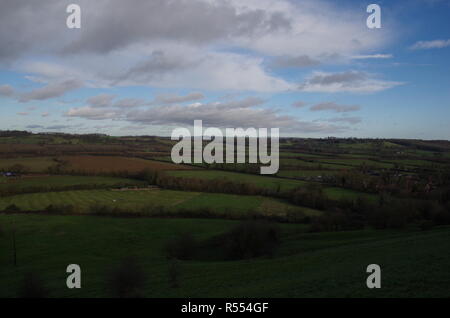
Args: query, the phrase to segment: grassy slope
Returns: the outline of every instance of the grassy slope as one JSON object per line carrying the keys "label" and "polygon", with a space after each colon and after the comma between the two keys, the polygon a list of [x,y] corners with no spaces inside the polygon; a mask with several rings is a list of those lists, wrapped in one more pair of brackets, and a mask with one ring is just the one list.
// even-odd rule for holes
{"label": "grassy slope", "polygon": [[[74,216],[0,215],[0,227],[3,231],[0,242],[0,297],[14,297],[23,273],[31,271],[40,274],[54,297],[100,297],[109,296],[105,282],[110,272],[122,257],[129,255],[138,255],[148,275],[145,295],[149,297],[375,297],[406,297],[431,296],[449,297],[450,267],[450,228],[446,227],[427,232],[407,231],[367,231],[311,234],[305,233],[304,225],[282,225],[281,247],[274,258],[227,262],[221,261],[180,261],[181,280],[179,288],[170,288],[168,280],[168,263],[162,251],[165,243],[176,233],[191,232],[199,239],[205,239],[223,232],[235,225],[236,221],[193,219],[127,219]],[[73,262],[82,266],[82,289],[70,290],[65,287],[65,267]],[[378,290],[368,290],[365,285],[367,264],[380,264],[382,268],[382,288]],[[10,230],[13,223],[17,230],[18,267],[14,268],[11,263],[11,247]]]}
{"label": "grassy slope", "polygon": [[280,186],[281,190],[286,190],[295,188],[306,184],[305,182],[297,180],[291,180],[255,175],[223,171],[213,170],[194,170],[192,171],[172,171],[168,172],[169,175],[179,177],[190,178],[215,179],[221,179],[225,178],[231,181],[236,182],[241,182],[254,184],[254,185],[266,188],[275,189]]}
{"label": "grassy slope", "polygon": [[331,175],[338,174],[339,172],[340,171],[324,170],[284,170],[286,171],[281,171],[276,175],[283,177],[291,177],[289,178],[298,177],[313,177]]}
{"label": "grassy slope", "polygon": [[19,179],[3,180],[6,182],[0,184],[0,189],[21,189],[33,187],[41,188],[42,187],[66,187],[70,186],[93,185],[106,186],[129,185],[135,185],[137,186],[146,184],[144,182],[136,180],[124,178],[104,177],[80,176],[46,176],[42,177],[24,177]]}
{"label": "grassy slope", "polygon": [[226,213],[231,215],[238,213],[246,213],[250,211],[257,211],[266,215],[283,215],[288,211],[302,211],[308,215],[317,215],[322,213],[320,211],[294,206],[288,203],[271,198],[256,196],[245,196],[215,193],[202,193],[182,191],[160,190],[138,191],[83,190],[79,191],[71,191],[38,193],[17,195],[0,198],[0,209],[3,209],[9,205],[14,204],[26,211],[43,211],[49,204],[60,205],[65,205],[69,204],[75,206],[78,213],[88,213],[88,208],[96,204],[122,208],[131,210],[138,210],[150,206],[159,206],[181,208],[199,209],[210,208],[219,213]]}
{"label": "grassy slope", "polygon": [[64,168],[68,170],[83,171],[98,173],[107,172],[118,172],[123,171],[138,172],[145,169],[160,170],[175,170],[194,169],[189,166],[170,163],[166,163],[138,158],[114,156],[64,156],[60,158],[70,163]]}
{"label": "grassy slope", "polygon": [[[222,171],[212,170],[197,170],[195,171],[174,171],[166,172],[170,175],[178,177],[191,178],[219,179],[227,178],[231,181],[249,183],[263,188],[276,189],[279,185],[281,190],[288,190],[307,185],[308,182],[297,180],[293,180],[278,178],[247,174]],[[325,187],[324,190],[325,195],[332,199],[340,199],[342,198],[353,199],[360,196],[372,201],[376,200],[377,196],[376,195],[359,192],[348,189],[332,187]]]}
{"label": "grassy slope", "polygon": [[380,162],[371,160],[359,159],[321,159],[318,161],[326,163],[339,164],[345,165],[352,166],[356,167],[365,164],[368,166],[373,166],[379,168],[383,168],[387,169],[395,167],[394,166],[394,164],[385,162]]}

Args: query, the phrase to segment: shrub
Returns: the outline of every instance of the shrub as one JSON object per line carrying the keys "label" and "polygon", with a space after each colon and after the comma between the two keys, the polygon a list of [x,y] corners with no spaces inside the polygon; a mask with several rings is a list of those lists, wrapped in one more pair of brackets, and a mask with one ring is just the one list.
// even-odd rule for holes
{"label": "shrub", "polygon": [[45,298],[48,294],[47,290],[42,282],[41,278],[34,273],[27,273],[24,277],[18,292],[18,298]]}
{"label": "shrub", "polygon": [[434,216],[434,220],[437,225],[450,225],[450,210],[444,210],[444,209],[440,211]]}
{"label": "shrub", "polygon": [[219,241],[223,247],[227,259],[244,259],[265,256],[272,256],[276,248],[279,244],[279,229],[276,225],[261,221],[248,221],[241,224],[227,233],[223,235]]}
{"label": "shrub", "polygon": [[12,212],[12,213],[16,212],[20,212],[21,211],[20,207],[16,206],[18,205],[12,204],[8,206],[3,210],[7,212]]}
{"label": "shrub", "polygon": [[140,265],[135,258],[131,257],[124,259],[118,267],[112,274],[109,281],[111,289],[113,296],[121,298],[139,298],[143,297],[143,289],[145,285],[146,277],[145,273]]}
{"label": "shrub", "polygon": [[408,223],[408,216],[404,211],[392,209],[388,214],[389,216],[387,220],[387,227],[393,229],[397,229],[404,228]]}
{"label": "shrub", "polygon": [[74,213],[75,209],[76,208],[72,205],[57,205],[51,204],[46,208],[46,212],[50,214],[70,214]]}
{"label": "shrub", "polygon": [[105,205],[99,204],[95,204],[91,206],[90,205],[90,210],[91,214],[98,215],[112,215],[113,211],[113,207],[112,207]]}
{"label": "shrub", "polygon": [[194,255],[195,256],[198,244],[192,234],[188,233],[183,233],[178,235],[167,243],[165,248],[166,256],[171,259],[188,260],[193,259]]}
{"label": "shrub", "polygon": [[434,225],[434,222],[429,220],[424,220],[419,223],[420,230],[425,231],[433,229]]}
{"label": "shrub", "polygon": [[180,266],[179,262],[175,259],[173,259],[169,261],[168,267],[169,283],[172,288],[178,288],[180,284],[179,282],[180,280]]}

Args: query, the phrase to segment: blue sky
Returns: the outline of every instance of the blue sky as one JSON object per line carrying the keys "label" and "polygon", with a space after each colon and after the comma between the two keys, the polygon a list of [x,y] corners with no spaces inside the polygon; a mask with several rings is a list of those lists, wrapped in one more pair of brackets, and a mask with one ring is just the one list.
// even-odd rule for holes
{"label": "blue sky", "polygon": [[[1,110],[0,129],[81,133],[95,132],[116,135],[137,135],[144,134],[169,135],[173,128],[191,125],[195,119],[202,119],[206,126],[231,127],[277,127],[284,136],[315,137],[335,136],[348,137],[450,139],[450,1],[442,0],[380,1],[382,29],[367,29],[366,22],[368,1],[350,1],[226,0],[222,1],[202,0],[166,2],[161,0],[137,1],[131,6],[113,0],[103,2],[46,0],[42,1],[6,0],[0,4],[0,103]],[[82,15],[81,29],[68,29],[65,24],[67,4],[74,2],[80,4]]]}

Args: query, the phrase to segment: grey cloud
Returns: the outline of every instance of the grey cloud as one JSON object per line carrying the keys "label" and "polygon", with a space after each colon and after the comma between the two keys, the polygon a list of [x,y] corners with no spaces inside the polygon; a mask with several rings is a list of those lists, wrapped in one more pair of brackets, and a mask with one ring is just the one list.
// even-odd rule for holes
{"label": "grey cloud", "polygon": [[122,130],[128,130],[132,131],[145,129],[147,128],[149,128],[144,125],[132,125],[128,126],[124,126],[119,129]]}
{"label": "grey cloud", "polygon": [[198,100],[204,99],[204,95],[201,93],[196,92],[192,92],[184,96],[165,94],[167,95],[160,95],[156,96],[155,101],[156,103],[169,104],[180,103],[193,101]]}
{"label": "grey cloud", "polygon": [[333,125],[301,121],[293,117],[279,115],[275,110],[253,108],[249,107],[246,103],[242,103],[242,107],[238,107],[236,101],[234,104],[220,103],[205,104],[198,106],[183,106],[177,105],[156,107],[148,110],[131,112],[127,114],[126,119],[131,122],[154,125],[192,125],[195,120],[203,120],[204,125],[223,128],[230,127],[280,128],[281,131],[300,132],[308,133],[311,132],[338,132],[341,128]]}
{"label": "grey cloud", "polygon": [[14,89],[9,85],[1,85],[0,88],[0,96],[5,96],[9,97],[13,96],[14,92]]}
{"label": "grey cloud", "polygon": [[320,64],[320,61],[313,59],[310,57],[306,55],[300,55],[302,56],[290,57],[289,56],[279,57],[275,58],[271,65],[274,68],[298,68],[316,66]]}
{"label": "grey cloud", "polygon": [[315,105],[310,108],[311,111],[332,111],[340,113],[347,112],[351,112],[360,110],[360,106],[356,105],[340,105],[333,102],[325,102],[327,103],[323,103],[317,104]]}
{"label": "grey cloud", "polygon": [[308,83],[313,84],[328,85],[337,83],[341,84],[342,83],[352,83],[356,81],[363,80],[367,78],[366,74],[362,72],[352,71],[348,71],[346,72],[330,74],[318,74],[309,79]]}
{"label": "grey cloud", "polygon": [[380,91],[404,84],[400,82],[388,81],[376,79],[366,72],[356,71],[346,71],[335,73],[315,72],[310,76],[301,84],[299,86],[299,91],[312,92],[326,92],[333,93],[340,92],[363,93],[371,93]]}
{"label": "grey cloud", "polygon": [[[73,55],[86,52],[103,55],[139,44],[146,45],[162,41],[207,47],[216,44],[232,43],[232,46],[240,46],[280,56],[301,50],[309,50],[307,54],[341,53],[355,50],[372,49],[387,37],[385,33],[374,35],[357,21],[346,20],[335,21],[336,17],[348,16],[356,11],[334,7],[322,3],[316,4],[312,1],[293,3],[289,1],[229,1],[179,0],[175,1],[161,0],[133,0],[131,5],[124,1],[104,0],[100,1],[82,0],[75,1],[82,7],[82,28],[78,30],[70,30],[65,27],[66,6],[73,2],[69,0],[2,0],[2,9],[0,13],[0,43],[5,44],[0,47],[0,59],[14,59],[23,54],[38,53],[42,54],[58,52],[62,55]],[[278,45],[272,45],[271,38],[279,39]],[[12,38],[10,30],[15,30]]]}
{"label": "grey cloud", "polygon": [[232,101],[222,104],[218,104],[227,109],[234,108],[247,108],[260,105],[264,103],[265,101],[264,99],[256,97],[248,97],[241,100],[236,101]]}
{"label": "grey cloud", "polygon": [[[132,5],[123,1],[103,0],[99,1],[77,0],[82,9],[82,27],[78,30],[70,30],[65,27],[66,7],[72,1],[66,0],[2,0],[0,16],[0,48],[0,63],[10,59],[20,61],[12,64],[27,73],[33,73],[34,81],[52,82],[57,78],[79,78],[96,87],[142,85],[160,87],[220,90],[279,91],[295,89],[296,84],[288,82],[280,76],[268,73],[261,57],[281,56],[278,65],[284,67],[290,65],[296,67],[315,64],[317,59],[324,60],[335,53],[350,56],[361,50],[372,50],[387,40],[385,34],[373,34],[358,22],[345,20],[335,22],[333,18],[342,14],[349,15],[348,10],[337,7],[327,10],[316,2],[297,2],[286,0],[246,1],[175,0],[134,0]],[[35,60],[41,56],[53,58],[52,63]],[[298,57],[286,58],[293,52],[300,52]],[[348,41],[359,38],[357,47]],[[57,65],[49,65],[57,61]]]}
{"label": "grey cloud", "polygon": [[22,93],[19,97],[19,101],[23,102],[27,102],[33,100],[44,100],[52,98],[59,97],[63,95],[69,91],[77,89],[82,87],[82,82],[78,80],[72,79],[71,80],[67,80],[60,82],[49,83],[49,84],[41,88],[35,89],[30,92]]}
{"label": "grey cloud", "polygon": [[41,125],[29,125],[25,127],[28,129],[32,129],[45,128]]}
{"label": "grey cloud", "polygon": [[91,1],[80,1],[84,11],[84,23],[89,25],[89,32],[82,32],[79,38],[64,48],[64,53],[70,53],[87,51],[105,53],[125,47],[138,41],[148,42],[162,39],[185,42],[197,45],[234,37],[244,36],[249,37],[256,36],[261,33],[272,32],[290,28],[290,21],[280,12],[268,12],[264,10],[248,8],[247,10],[239,11],[229,3],[200,1],[135,0],[132,5],[124,2],[110,1],[95,2]]}
{"label": "grey cloud", "polygon": [[18,112],[17,115],[24,116],[26,116],[30,114],[27,112]]}
{"label": "grey cloud", "polygon": [[292,106],[296,108],[301,108],[307,105],[307,103],[302,101],[297,101],[293,103],[292,102]]}
{"label": "grey cloud", "polygon": [[117,82],[124,81],[131,78],[135,81],[140,81],[144,82],[162,78],[166,74],[175,71],[179,71],[194,67],[200,63],[201,61],[191,60],[186,57],[176,56],[171,56],[162,50],[152,51],[151,56],[146,61],[138,63],[138,64],[132,67],[122,75],[118,77]]}
{"label": "grey cloud", "polygon": [[332,118],[327,120],[330,122],[340,122],[352,124],[357,124],[362,122],[362,119],[359,117],[340,117],[336,118]]}
{"label": "grey cloud", "polygon": [[93,120],[106,119],[118,119],[125,120],[133,124],[144,125],[178,125],[189,126],[193,124],[194,120],[203,120],[205,126],[222,127],[220,128],[233,127],[279,128],[283,131],[288,132],[298,132],[309,133],[313,132],[326,133],[334,133],[342,131],[343,127],[338,126],[327,123],[320,123],[301,121],[294,117],[281,115],[277,111],[270,109],[256,108],[265,101],[258,98],[250,97],[245,99],[234,101],[203,104],[181,105],[165,105],[155,106],[144,110],[136,109],[131,111],[126,108],[122,108],[114,110],[108,109],[108,110],[90,107],[72,108],[65,115],[69,117],[75,117]]}
{"label": "grey cloud", "polygon": [[64,1],[52,0],[38,1],[16,0],[2,0],[0,14],[0,44],[0,60],[10,60],[26,53],[41,46],[41,51],[44,47],[50,50],[54,48],[54,44],[60,46],[61,42],[55,43],[55,39],[61,39],[60,32],[65,28],[57,25],[65,26],[65,10]]}
{"label": "grey cloud", "polygon": [[74,108],[70,109],[65,115],[69,117],[78,117],[82,118],[95,120],[112,119],[117,118],[120,114],[120,112],[114,110],[102,108],[97,108],[89,106],[84,106],[86,107]]}
{"label": "grey cloud", "polygon": [[150,104],[148,102],[142,99],[134,98],[125,98],[115,102],[113,106],[115,107],[119,107],[130,108],[137,107]]}
{"label": "grey cloud", "polygon": [[51,125],[53,126],[48,126],[43,129],[52,130],[61,130],[75,127],[71,125]]}
{"label": "grey cloud", "polygon": [[105,129],[115,128],[118,126],[114,125],[95,125],[97,126],[93,126],[93,128],[98,130]]}
{"label": "grey cloud", "polygon": [[95,107],[106,107],[111,106],[113,99],[117,96],[110,94],[99,94],[101,95],[94,96],[87,99],[87,102],[90,106]]}
{"label": "grey cloud", "polygon": [[[136,98],[126,98],[118,100],[114,102],[114,99],[118,96],[111,94],[102,94],[90,97],[86,101],[88,105],[89,109],[94,108],[117,107],[122,108],[120,107],[129,108],[136,107],[144,105],[149,105],[149,102],[142,99]],[[95,111],[97,114],[102,112]]]}

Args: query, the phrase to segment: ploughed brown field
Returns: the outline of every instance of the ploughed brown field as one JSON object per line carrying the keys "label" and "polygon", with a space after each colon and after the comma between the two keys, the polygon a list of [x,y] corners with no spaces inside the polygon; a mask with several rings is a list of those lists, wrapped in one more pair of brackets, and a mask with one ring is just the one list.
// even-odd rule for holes
{"label": "ploughed brown field", "polygon": [[59,158],[69,163],[64,169],[70,170],[87,172],[100,173],[128,171],[129,172],[138,172],[146,169],[157,170],[185,170],[194,169],[196,168],[183,165],[179,165],[137,158],[110,156],[65,156]]}

